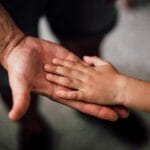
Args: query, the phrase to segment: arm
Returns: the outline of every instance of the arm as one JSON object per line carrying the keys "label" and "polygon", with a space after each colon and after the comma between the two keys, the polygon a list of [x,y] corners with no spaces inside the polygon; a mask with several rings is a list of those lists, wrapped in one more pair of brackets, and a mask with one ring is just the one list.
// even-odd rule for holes
{"label": "arm", "polygon": [[123,99],[122,101],[120,98],[120,101],[123,105],[128,107],[131,108],[142,111],[146,112],[150,112],[150,83],[149,81],[145,81],[137,79],[131,77],[123,76],[124,80],[123,78],[125,84],[124,87],[124,91],[122,91]]}
{"label": "arm", "polygon": [[54,66],[45,65],[45,70],[50,73],[47,74],[47,80],[51,81],[69,88],[74,89],[68,92],[61,90],[56,93],[59,96],[66,99],[75,99],[80,101],[84,101],[96,104],[111,105],[123,105],[130,108],[139,110],[144,111],[150,111],[150,83],[140,80],[125,76],[119,73],[111,64],[100,59],[96,57],[85,57],[84,60],[89,64],[95,66],[85,66],[80,63],[77,63],[60,59],[54,59],[53,62]]}

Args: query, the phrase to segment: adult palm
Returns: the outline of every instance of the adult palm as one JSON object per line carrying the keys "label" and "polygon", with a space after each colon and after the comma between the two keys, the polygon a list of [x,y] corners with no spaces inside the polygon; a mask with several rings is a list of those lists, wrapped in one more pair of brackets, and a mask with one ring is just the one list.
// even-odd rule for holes
{"label": "adult palm", "polygon": [[12,90],[13,100],[13,106],[9,114],[10,119],[16,120],[22,117],[27,110],[30,103],[30,92],[36,92],[45,95],[54,99],[59,102],[77,109],[85,113],[104,119],[111,120],[115,120],[118,118],[119,114],[125,116],[128,114],[126,110],[122,109],[112,109],[108,107],[92,104],[81,102],[64,100],[56,97],[55,93],[59,88],[65,88],[53,83],[48,82],[45,77],[46,76],[43,68],[44,64],[51,63],[51,60],[55,57],[64,58],[69,60],[78,61],[82,61],[73,54],[62,47],[56,44],[43,40],[36,38],[26,36],[17,46],[15,46],[12,50],[5,58],[3,64],[8,72],[10,86]]}

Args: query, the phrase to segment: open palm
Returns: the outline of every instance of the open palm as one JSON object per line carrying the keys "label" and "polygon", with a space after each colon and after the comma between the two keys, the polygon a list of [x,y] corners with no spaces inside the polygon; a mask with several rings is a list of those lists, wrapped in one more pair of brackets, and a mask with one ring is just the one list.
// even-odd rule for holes
{"label": "open palm", "polygon": [[25,37],[9,54],[6,58],[4,65],[8,72],[10,86],[12,90],[13,100],[13,107],[9,114],[9,117],[14,120],[18,119],[24,115],[24,114],[27,110],[30,103],[30,93],[32,92],[36,92],[41,94],[53,98],[59,102],[77,109],[85,113],[104,119],[111,120],[115,120],[118,118],[119,114],[122,115],[126,115],[127,111],[122,110],[124,109],[119,109],[115,110],[108,107],[93,104],[83,103],[85,102],[69,101],[57,98],[55,95],[56,91],[62,87],[53,83],[48,82],[45,78],[45,73],[43,69],[44,64],[52,63],[51,62],[51,60],[55,57],[64,58],[70,60],[77,61],[81,61],[80,59],[70,52],[68,51],[64,48],[56,44],[43,40],[41,40],[37,38],[29,37]]}

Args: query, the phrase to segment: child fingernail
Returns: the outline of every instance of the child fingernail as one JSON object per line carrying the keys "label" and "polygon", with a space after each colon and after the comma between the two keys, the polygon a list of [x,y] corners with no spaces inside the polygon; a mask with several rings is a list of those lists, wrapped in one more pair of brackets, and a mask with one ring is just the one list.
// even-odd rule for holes
{"label": "child fingernail", "polygon": [[46,77],[48,80],[52,78],[53,76],[51,74],[47,74]]}
{"label": "child fingernail", "polygon": [[44,69],[47,69],[45,70],[49,69],[49,65],[47,63],[45,66],[44,64]]}
{"label": "child fingernail", "polygon": [[58,91],[55,93],[59,96],[63,96],[63,92],[62,91]]}
{"label": "child fingernail", "polygon": [[52,64],[53,62],[54,64],[58,62],[57,60],[59,59],[55,58],[52,60]]}

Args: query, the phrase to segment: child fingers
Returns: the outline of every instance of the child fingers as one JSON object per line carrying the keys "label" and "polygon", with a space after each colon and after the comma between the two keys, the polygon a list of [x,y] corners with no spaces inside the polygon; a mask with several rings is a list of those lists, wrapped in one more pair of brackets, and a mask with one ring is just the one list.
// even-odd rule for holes
{"label": "child fingers", "polygon": [[108,107],[100,105],[93,104],[80,101],[68,100],[62,100],[61,103],[62,103],[78,110],[86,114],[97,117],[97,118],[106,120],[111,121],[116,121],[118,119],[118,115],[115,110],[112,109]]}
{"label": "child fingers", "polygon": [[53,64],[62,66],[76,70],[82,71],[83,72],[87,72],[87,66],[83,65],[83,63],[76,62],[62,59],[54,58],[52,62]]}
{"label": "child fingers", "polygon": [[56,95],[64,99],[68,99],[73,100],[71,99],[78,100],[82,100],[83,98],[82,92],[78,91],[64,91],[60,90],[62,91],[58,91],[57,90]]}
{"label": "child fingers", "polygon": [[81,108],[81,112],[94,116],[101,119],[112,121],[116,121],[118,118],[118,114],[112,109],[106,106],[99,105],[87,103],[83,103],[83,106]]}
{"label": "child fingers", "polygon": [[84,75],[84,73],[80,71],[74,70],[60,66],[45,65],[44,69],[45,67],[45,71],[56,74],[61,75],[63,76],[72,78],[77,79],[82,79]]}
{"label": "child fingers", "polygon": [[47,80],[55,83],[66,87],[74,89],[78,89],[80,87],[81,83],[80,81],[76,79],[68,78],[56,75],[51,74],[47,74],[46,77]]}

